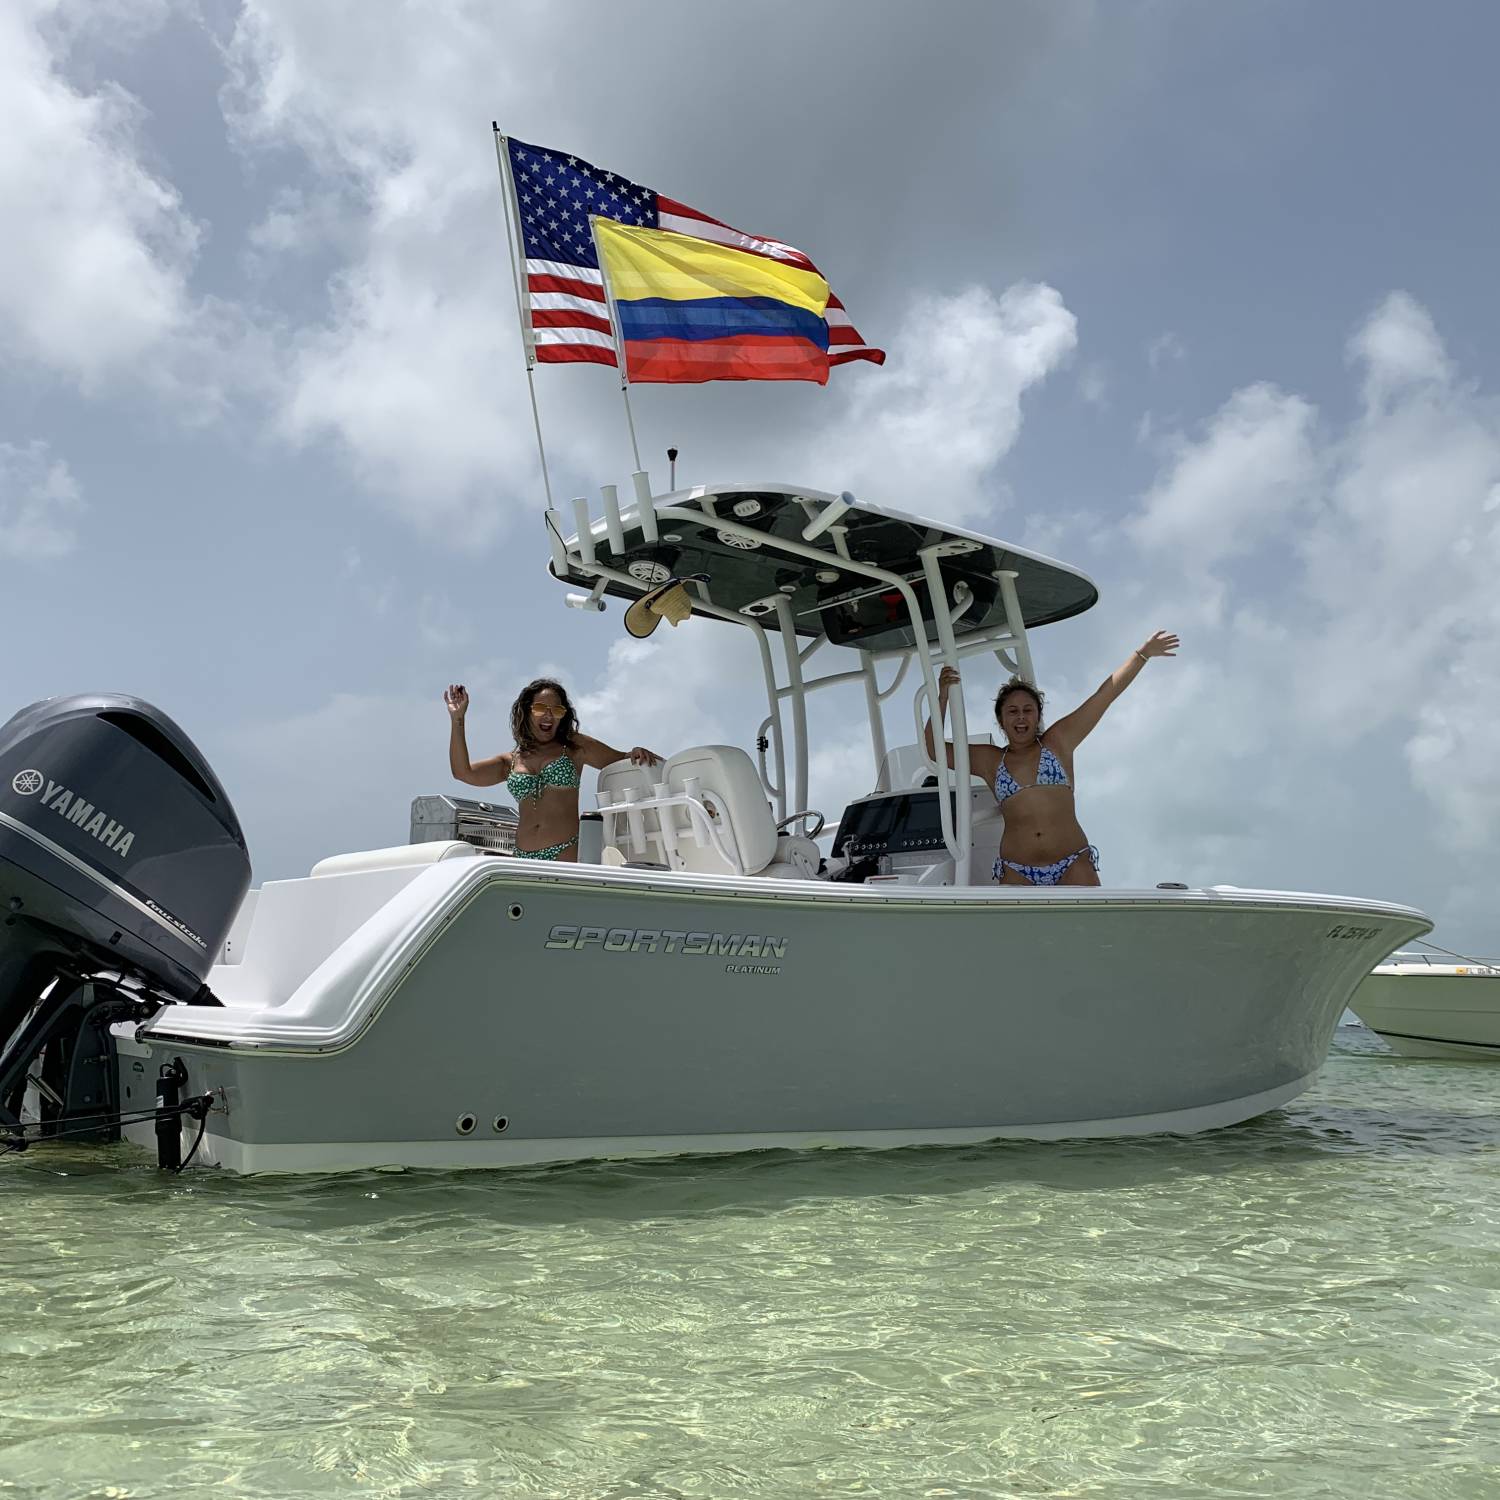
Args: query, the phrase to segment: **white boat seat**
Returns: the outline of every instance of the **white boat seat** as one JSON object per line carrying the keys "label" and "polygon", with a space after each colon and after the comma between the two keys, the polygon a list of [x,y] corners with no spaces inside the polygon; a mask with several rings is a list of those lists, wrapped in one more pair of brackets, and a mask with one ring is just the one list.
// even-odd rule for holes
{"label": "white boat seat", "polygon": [[[778,837],[771,808],[751,757],[736,746],[709,745],[678,752],[662,766],[643,768],[619,762],[600,773],[601,810],[606,813],[605,862],[651,863],[698,873],[758,874],[778,858]],[[695,836],[690,811],[685,807],[651,810],[634,815],[614,813],[630,791],[639,802],[655,797],[657,784],[664,784],[671,795],[695,794],[709,812],[709,818],[728,859],[709,842],[701,844]],[[669,820],[670,838],[663,837],[662,818]],[[817,870],[816,845],[811,868]]]}
{"label": "white boat seat", "polygon": [[786,879],[818,879],[822,852],[813,840],[800,835],[783,833],[778,836],[776,857],[762,872],[767,878]]}
{"label": "white boat seat", "polygon": [[[642,863],[665,865],[666,859],[660,836],[660,823],[654,810],[637,815],[642,837],[632,840],[629,824],[624,816],[604,818],[602,861],[607,864]],[[627,759],[613,763],[599,771],[597,781],[597,806],[602,810],[624,804],[629,793],[634,801],[644,801],[655,796],[655,785],[664,779],[664,766],[637,766]]]}
{"label": "white boat seat", "polygon": [[776,858],[778,841],[775,819],[754,763],[746,752],[735,746],[710,745],[679,752],[667,761],[667,779],[673,790],[688,792],[696,782],[701,799],[711,809],[714,826],[732,860],[737,860],[739,869],[727,865],[716,849],[698,844],[694,838],[686,810],[668,809],[677,833],[677,850],[672,866],[700,873],[758,874]]}
{"label": "white boat seat", "polygon": [[[892,748],[884,756],[874,789],[876,793],[921,786],[927,776],[936,774],[929,769],[922,746],[913,743]],[[992,736],[988,734],[970,734],[970,744],[993,744]],[[980,785],[985,785],[983,777],[971,770],[971,781]]]}

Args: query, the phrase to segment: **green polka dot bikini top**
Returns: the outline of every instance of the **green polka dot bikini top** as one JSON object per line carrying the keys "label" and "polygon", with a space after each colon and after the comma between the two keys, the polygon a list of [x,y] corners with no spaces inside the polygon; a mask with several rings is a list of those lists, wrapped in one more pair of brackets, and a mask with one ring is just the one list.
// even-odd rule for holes
{"label": "green polka dot bikini top", "polygon": [[581,778],[578,766],[566,752],[551,760],[539,773],[534,774],[518,770],[511,773],[506,782],[507,791],[519,803],[529,798],[539,800],[545,787],[575,789],[579,787]]}

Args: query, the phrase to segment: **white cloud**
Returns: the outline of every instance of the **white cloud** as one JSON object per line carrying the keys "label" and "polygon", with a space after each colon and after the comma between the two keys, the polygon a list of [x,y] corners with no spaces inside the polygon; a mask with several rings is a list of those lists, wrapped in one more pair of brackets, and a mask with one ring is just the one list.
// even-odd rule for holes
{"label": "white cloud", "polygon": [[[1485,875],[1476,854],[1500,836],[1500,608],[1500,514],[1491,501],[1500,475],[1500,404],[1459,377],[1426,310],[1400,293],[1387,299],[1356,330],[1349,347],[1364,402],[1346,427],[1331,430],[1306,400],[1261,383],[1234,393],[1196,438],[1179,442],[1123,532],[1140,547],[1138,577],[1118,603],[1107,601],[1099,620],[1128,621],[1118,654],[1153,627],[1183,625],[1184,657],[1152,665],[1107,721],[1111,759],[1089,784],[1096,791],[1172,812],[1146,862],[1137,843],[1128,856],[1156,879],[1165,865],[1188,872],[1172,877],[1293,882],[1299,865],[1341,870],[1370,892],[1445,903],[1443,892]],[[1431,811],[1407,801],[1413,788]],[[1242,566],[1254,548],[1259,567]]]}
{"label": "white cloud", "polygon": [[1393,291],[1350,341],[1350,362],[1364,366],[1366,402],[1375,406],[1404,390],[1426,383],[1444,385],[1451,379],[1452,369],[1431,315],[1407,293]]}
{"label": "white cloud", "polygon": [[24,446],[0,442],[0,556],[32,560],[61,556],[73,550],[76,539],[74,524],[83,507],[80,490],[65,461],[52,457],[48,444],[36,440]]}
{"label": "white cloud", "polygon": [[995,497],[987,483],[1020,434],[1022,397],[1068,359],[1077,344],[1077,320],[1054,287],[1019,282],[998,295],[978,285],[951,295],[927,295],[915,299],[890,346],[890,358],[879,379],[848,386],[844,410],[818,435],[804,462],[815,471],[836,471],[854,493],[880,497],[926,515],[960,521],[992,510]]}
{"label": "white cloud", "polygon": [[[486,792],[453,782],[448,769],[449,720],[442,701],[443,682],[435,681],[424,691],[402,686],[385,693],[339,692],[313,707],[228,727],[221,736],[203,735],[202,746],[222,778],[245,829],[258,880],[296,877],[329,854],[407,843],[411,799],[438,792],[484,799]],[[510,662],[454,667],[472,694],[467,736],[473,758],[483,759],[509,747],[508,712],[518,683]]]}
{"label": "white cloud", "polygon": [[249,230],[245,264],[251,276],[259,277],[292,259],[330,246],[346,254],[358,248],[349,242],[357,238],[352,232],[348,205],[333,191],[311,194],[295,187],[285,186],[275,189],[270,206],[260,221]]}
{"label": "white cloud", "polygon": [[[645,642],[620,634],[611,643],[604,668],[592,687],[575,695],[584,731],[624,749],[640,743],[666,756],[696,744],[727,743],[749,746],[766,709],[758,656],[746,629],[695,617],[676,628],[664,624]],[[609,600],[609,611],[619,610],[619,601]],[[726,684],[736,684],[734,693],[725,694]]]}
{"label": "white cloud", "polygon": [[240,726],[212,756],[246,829],[258,881],[305,875],[316,861],[333,853],[403,844],[409,837],[409,805],[413,797],[442,791],[465,792],[453,784],[447,770],[447,717],[437,692],[426,700],[399,693],[384,695],[340,693],[313,710]]}
{"label": "white cloud", "polygon": [[254,147],[301,149],[316,174],[317,190],[284,189],[250,239],[256,269],[331,242],[348,258],[331,283],[328,320],[297,333],[286,353],[278,402],[280,431],[294,442],[332,441],[366,488],[433,533],[467,544],[490,538],[507,506],[535,502],[540,483],[517,334],[510,321],[514,297],[506,264],[498,177],[485,145],[483,116],[476,122],[458,101],[511,90],[515,65],[496,58],[479,10],[449,5],[368,28],[360,5],[302,6],[263,0],[243,7],[228,52],[232,81],[225,100],[239,140]]}
{"label": "white cloud", "polygon": [[[821,717],[822,734],[815,733],[809,756],[809,808],[823,812],[830,830],[836,827],[846,806],[853,800],[867,795],[874,789],[875,773],[870,737],[864,723],[845,718],[842,724],[831,722],[826,715]],[[892,745],[907,743],[913,736],[902,721],[901,730],[893,735]],[[847,705],[854,699],[851,694],[842,701]]]}
{"label": "white cloud", "polygon": [[1133,537],[1145,550],[1175,552],[1192,566],[1207,567],[1259,543],[1282,527],[1316,498],[1319,465],[1314,445],[1315,410],[1309,403],[1264,383],[1236,392],[1209,423],[1201,439],[1176,443],[1170,466],[1147,494],[1140,514],[1129,524]]}
{"label": "white cloud", "polygon": [[1462,660],[1454,664],[1444,688],[1425,703],[1403,749],[1413,782],[1440,815],[1449,837],[1462,850],[1479,853],[1492,847],[1500,804],[1500,739],[1493,714],[1485,711],[1486,698],[1492,701],[1500,674],[1477,663]]}
{"label": "white cloud", "polygon": [[500,309],[499,285],[485,318],[464,298],[438,293],[425,275],[411,275],[379,255],[339,280],[332,325],[299,340],[282,421],[283,431],[296,441],[325,435],[337,441],[363,485],[389,497],[400,513],[467,543],[492,536],[503,503],[533,499],[540,489],[533,443],[517,415],[525,411],[526,397]]}
{"label": "white cloud", "polygon": [[90,387],[126,372],[134,376],[155,346],[183,332],[192,315],[186,284],[201,234],[173,188],[142,165],[135,139],[141,116],[136,100],[109,82],[86,94],[65,79],[43,29],[55,7],[29,0],[0,9],[0,224],[0,338],[16,355]]}
{"label": "white cloud", "polygon": [[54,34],[69,41],[86,34],[95,41],[104,41],[116,48],[129,48],[139,44],[160,30],[174,9],[192,5],[194,0],[39,0],[32,0],[33,8],[48,19]]}

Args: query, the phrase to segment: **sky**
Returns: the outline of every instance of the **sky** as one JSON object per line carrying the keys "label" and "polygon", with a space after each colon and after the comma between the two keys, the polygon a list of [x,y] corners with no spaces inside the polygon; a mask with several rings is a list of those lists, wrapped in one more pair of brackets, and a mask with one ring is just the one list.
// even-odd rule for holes
{"label": "sky", "polygon": [[[221,776],[243,821],[258,879],[295,877],[327,853],[405,842],[412,797],[447,790],[445,683],[468,684],[475,755],[502,751],[514,692],[540,671],[570,683],[589,733],[664,751],[717,740],[749,745],[764,708],[747,635],[703,621],[632,643],[618,615],[570,612],[546,569],[542,490],[515,316],[490,123],[605,166],[732,224],[806,249],[888,363],[835,369],[827,388],[791,383],[638,388],[633,403],[645,464],[664,488],[667,445],[680,448],[680,482],[783,480],[963,524],[1081,566],[1101,588],[1098,607],[1031,639],[1050,714],[1069,710],[1156,628],[1182,636],[1180,656],[1150,664],[1077,755],[1078,806],[1108,884],[1221,883],[1384,898],[1422,906],[1457,952],[1500,954],[1494,851],[1500,825],[1500,306],[1494,294],[1497,10],[1481,3],[953,3],[917,7],[853,0],[743,6],[267,0],[11,0],[0,9],[0,620],[0,716],[56,693],[130,691],[176,718]],[[555,490],[564,497],[628,483],[632,461],[613,371],[550,366],[535,376]],[[831,816],[871,786],[861,691],[817,699],[811,801]],[[965,675],[971,725],[984,718],[997,681],[978,664]],[[908,737],[909,705],[888,713],[892,744]]]}

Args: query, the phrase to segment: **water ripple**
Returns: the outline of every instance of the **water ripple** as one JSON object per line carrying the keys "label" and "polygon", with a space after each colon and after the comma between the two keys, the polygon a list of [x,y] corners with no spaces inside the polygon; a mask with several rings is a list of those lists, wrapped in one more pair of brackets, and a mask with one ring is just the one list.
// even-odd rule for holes
{"label": "water ripple", "polygon": [[858,1495],[923,1496],[1492,1497],[1500,1456],[1500,1069],[1390,1059],[1365,1032],[1347,1030],[1316,1089],[1285,1111],[1211,1136],[1050,1145],[999,1143],[953,1150],[781,1153],[457,1175],[414,1173],[316,1179],[163,1178],[116,1148],[48,1150],[0,1162],[7,1257],[0,1336],[0,1495],[184,1496],[224,1490],[249,1497],[488,1495],[639,1497]]}

